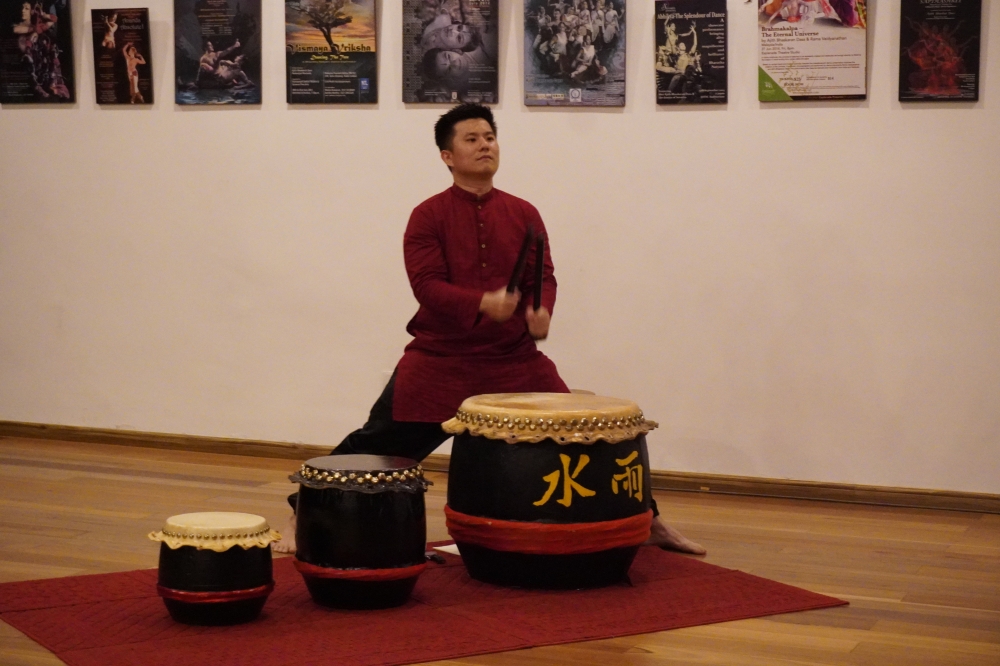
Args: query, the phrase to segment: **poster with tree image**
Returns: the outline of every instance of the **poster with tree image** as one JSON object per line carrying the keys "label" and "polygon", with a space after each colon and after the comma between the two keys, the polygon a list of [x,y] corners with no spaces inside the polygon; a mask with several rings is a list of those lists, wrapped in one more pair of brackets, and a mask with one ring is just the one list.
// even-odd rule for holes
{"label": "poster with tree image", "polygon": [[285,0],[286,64],[286,100],[291,104],[333,103],[340,104],[374,103],[378,101],[377,78],[377,41],[375,0]]}

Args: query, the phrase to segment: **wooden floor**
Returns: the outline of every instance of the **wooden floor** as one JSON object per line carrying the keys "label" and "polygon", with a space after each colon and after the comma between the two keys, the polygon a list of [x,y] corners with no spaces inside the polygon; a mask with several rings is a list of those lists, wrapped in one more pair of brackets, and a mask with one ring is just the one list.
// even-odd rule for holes
{"label": "wooden floor", "polygon": [[[1000,666],[1000,516],[994,515],[684,493],[660,493],[656,496],[666,519],[709,549],[706,561],[850,600],[851,606],[599,641],[533,649],[441,662],[451,664],[703,664],[740,665],[819,664]],[[298,466],[295,461],[117,446],[0,438],[0,582],[156,567],[158,548],[144,536],[170,515],[202,510],[242,511],[260,514],[281,530],[288,512],[285,496],[295,488],[285,478]],[[59,664],[59,660],[12,628],[0,622],[0,665]],[[447,538],[443,522],[446,477],[433,474],[436,484],[428,495],[429,540]]]}

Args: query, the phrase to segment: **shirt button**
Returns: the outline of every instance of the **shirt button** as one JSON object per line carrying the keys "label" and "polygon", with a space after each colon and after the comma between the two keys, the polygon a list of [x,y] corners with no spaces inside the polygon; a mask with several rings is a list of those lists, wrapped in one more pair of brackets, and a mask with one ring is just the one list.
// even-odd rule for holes
{"label": "shirt button", "polygon": [[483,206],[479,205],[478,204],[477,209],[481,210],[483,208],[481,207]]}
{"label": "shirt button", "polygon": [[486,267],[486,263],[482,263],[482,267],[484,268]]}
{"label": "shirt button", "polygon": [[485,246],[487,245],[483,244],[482,243],[481,248],[485,249],[487,247]]}

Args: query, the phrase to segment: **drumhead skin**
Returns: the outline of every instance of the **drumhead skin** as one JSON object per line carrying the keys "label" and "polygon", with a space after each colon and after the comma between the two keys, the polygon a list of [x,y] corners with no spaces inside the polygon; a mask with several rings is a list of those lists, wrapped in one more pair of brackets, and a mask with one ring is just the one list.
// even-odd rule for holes
{"label": "drumhead skin", "polygon": [[375,470],[384,472],[389,471],[401,472],[418,466],[417,462],[409,458],[357,454],[333,455],[314,458],[306,461],[307,466],[332,472],[336,471],[359,472],[365,473]]}
{"label": "drumhead skin", "polygon": [[158,541],[171,548],[178,548],[185,546],[223,552],[235,546],[245,548],[256,547],[265,548],[282,537],[275,531],[270,529],[266,519],[258,515],[235,512],[201,512],[176,515],[167,519],[162,529],[148,535],[151,540]]}
{"label": "drumhead skin", "polygon": [[658,427],[658,423],[646,419],[636,403],[628,400],[585,394],[539,393],[478,395],[465,400],[454,418],[441,425],[445,431],[456,436],[466,432],[473,435],[515,443],[539,443],[550,439],[559,443],[591,443],[602,441],[614,443],[633,439]]}

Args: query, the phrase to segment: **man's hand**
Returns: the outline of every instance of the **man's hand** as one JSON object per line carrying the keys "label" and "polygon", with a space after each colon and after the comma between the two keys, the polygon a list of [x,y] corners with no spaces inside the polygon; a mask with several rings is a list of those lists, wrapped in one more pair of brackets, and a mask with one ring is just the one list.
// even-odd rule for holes
{"label": "man's hand", "polygon": [[495,291],[484,293],[480,304],[479,311],[485,314],[491,319],[499,323],[507,321],[512,315],[515,310],[520,299],[520,293],[517,289],[512,293],[507,293],[506,288],[501,288]]}
{"label": "man's hand", "polygon": [[530,335],[536,340],[545,340],[548,334],[551,316],[548,310],[544,306],[535,311],[530,307],[526,309],[525,314]]}

